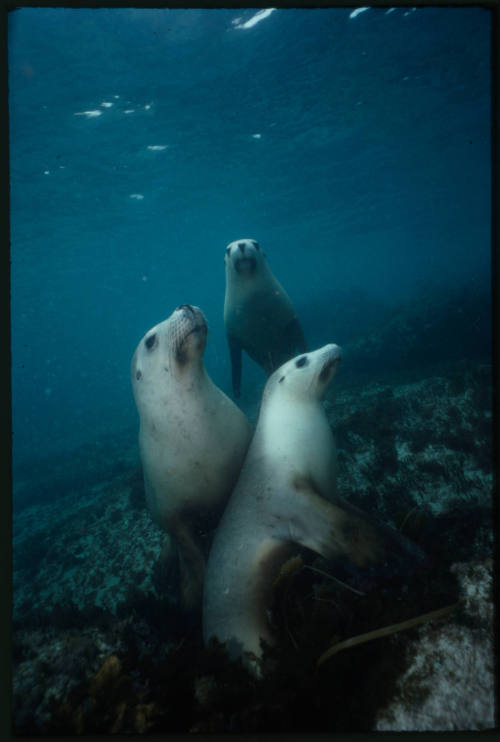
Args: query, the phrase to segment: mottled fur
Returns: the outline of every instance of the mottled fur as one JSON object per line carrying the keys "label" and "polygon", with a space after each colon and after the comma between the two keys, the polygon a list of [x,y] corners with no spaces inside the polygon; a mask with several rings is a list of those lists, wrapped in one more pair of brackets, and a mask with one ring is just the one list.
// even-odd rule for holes
{"label": "mottled fur", "polygon": [[173,539],[171,553],[179,556],[182,603],[186,609],[194,607],[201,597],[205,560],[198,532],[198,525],[220,514],[239,473],[251,436],[250,426],[245,416],[227,396],[211,381],[204,367],[203,358],[207,334],[206,320],[198,308],[183,304],[166,320],[152,328],[139,343],[131,364],[132,385],[140,419],[139,441],[147,502],[155,520]]}

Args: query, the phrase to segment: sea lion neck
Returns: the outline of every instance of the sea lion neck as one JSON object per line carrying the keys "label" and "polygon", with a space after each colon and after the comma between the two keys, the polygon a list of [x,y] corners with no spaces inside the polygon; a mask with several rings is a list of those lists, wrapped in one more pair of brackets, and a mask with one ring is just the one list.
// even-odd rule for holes
{"label": "sea lion neck", "polygon": [[174,373],[176,378],[184,384],[191,388],[191,385],[199,386],[201,388],[205,388],[208,383],[208,376],[203,361],[203,355],[198,358],[190,358],[187,362],[183,363],[175,362]]}

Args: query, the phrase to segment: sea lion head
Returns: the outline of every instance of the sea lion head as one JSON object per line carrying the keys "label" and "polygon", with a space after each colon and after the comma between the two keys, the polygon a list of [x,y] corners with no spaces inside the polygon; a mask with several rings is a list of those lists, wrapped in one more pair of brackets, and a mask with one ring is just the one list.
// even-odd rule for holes
{"label": "sea lion head", "polygon": [[254,275],[262,263],[266,259],[257,241],[246,238],[234,241],[228,244],[225,250],[225,262],[226,270],[235,275],[241,277],[250,277]]}
{"label": "sea lion head", "polygon": [[140,384],[151,383],[158,384],[159,379],[165,378],[166,374],[177,379],[181,378],[185,370],[193,366],[202,365],[202,359],[206,344],[208,328],[206,320],[201,310],[195,306],[185,304],[179,306],[167,319],[150,329],[144,336],[137,347],[132,362],[131,368],[132,382],[135,388]]}
{"label": "sea lion head", "polygon": [[167,336],[171,354],[177,366],[183,366],[193,361],[201,360],[205,349],[208,331],[207,322],[200,308],[187,304],[179,306],[168,319]]}
{"label": "sea lion head", "polygon": [[304,400],[317,400],[322,398],[333,380],[341,361],[341,348],[335,344],[327,344],[319,349],[299,355],[283,364],[271,375],[266,384],[263,400],[274,394],[293,399]]}

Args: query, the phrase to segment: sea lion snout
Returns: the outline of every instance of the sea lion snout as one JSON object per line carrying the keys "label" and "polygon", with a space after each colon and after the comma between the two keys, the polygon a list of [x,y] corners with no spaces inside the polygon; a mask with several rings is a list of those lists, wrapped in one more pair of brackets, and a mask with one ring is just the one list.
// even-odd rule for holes
{"label": "sea lion snout", "polygon": [[257,262],[256,251],[260,249],[256,240],[244,239],[242,240],[237,240],[229,244],[226,249],[226,253],[229,257],[237,274],[246,274],[253,275],[257,269]]}
{"label": "sea lion snout", "polygon": [[207,338],[208,330],[206,319],[202,311],[198,307],[190,305],[181,305],[174,314],[176,319],[173,329],[174,337],[174,345],[176,361],[180,366],[184,366],[191,357],[201,357],[204,351]]}
{"label": "sea lion snout", "polygon": [[328,357],[324,359],[332,362],[340,362],[342,358],[342,349],[338,344],[330,343],[322,348],[323,354]]}
{"label": "sea lion snout", "polygon": [[342,352],[340,346],[333,344],[326,347],[326,357],[324,360],[319,376],[320,383],[326,382],[335,375],[336,371],[337,371],[342,359]]}
{"label": "sea lion snout", "polygon": [[174,311],[173,315],[175,315],[178,320],[190,322],[195,322],[203,325],[204,323],[206,326],[206,320],[204,315],[200,308],[194,305],[186,304],[180,304]]}
{"label": "sea lion snout", "polygon": [[199,329],[207,329],[207,324],[206,319],[202,311],[197,306],[186,304],[182,304],[177,307],[171,317],[173,326],[178,328],[177,330],[182,335],[190,333],[194,328]]}

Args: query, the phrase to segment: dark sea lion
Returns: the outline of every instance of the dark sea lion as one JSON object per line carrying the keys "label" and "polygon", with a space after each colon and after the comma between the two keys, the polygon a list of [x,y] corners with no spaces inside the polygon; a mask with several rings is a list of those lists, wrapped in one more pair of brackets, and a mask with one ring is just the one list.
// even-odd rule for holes
{"label": "dark sea lion", "polygon": [[265,255],[256,241],[251,239],[241,239],[230,243],[226,248],[225,255],[226,289],[225,293],[224,318],[232,366],[232,382],[234,395],[238,397],[240,393],[241,377],[241,354],[244,349],[249,356],[261,366],[268,375],[298,352],[307,351],[304,335],[299,321],[289,297],[269,268]]}

